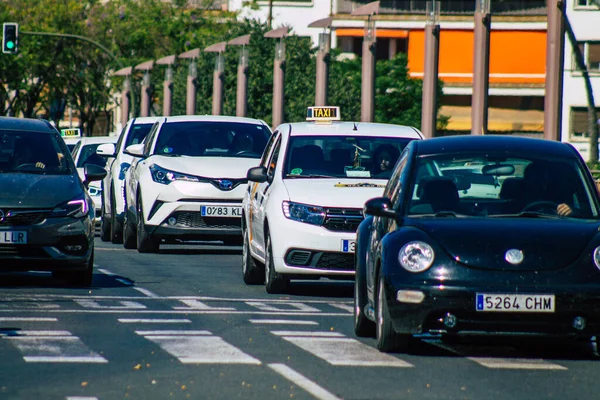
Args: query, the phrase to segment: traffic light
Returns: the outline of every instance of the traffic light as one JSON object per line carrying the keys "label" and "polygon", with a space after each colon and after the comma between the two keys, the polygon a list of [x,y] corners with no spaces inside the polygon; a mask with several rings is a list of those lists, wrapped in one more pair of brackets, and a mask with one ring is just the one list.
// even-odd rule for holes
{"label": "traffic light", "polygon": [[3,53],[16,54],[18,50],[18,23],[3,23],[3,36],[2,45]]}

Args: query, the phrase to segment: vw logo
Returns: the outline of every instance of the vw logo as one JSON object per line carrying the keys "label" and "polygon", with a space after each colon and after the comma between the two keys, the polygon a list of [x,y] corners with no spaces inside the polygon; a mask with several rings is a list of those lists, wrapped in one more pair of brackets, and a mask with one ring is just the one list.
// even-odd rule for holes
{"label": "vw logo", "polygon": [[230,190],[233,188],[233,184],[231,181],[227,180],[220,180],[219,183],[219,188],[222,190]]}
{"label": "vw logo", "polygon": [[5,219],[5,214],[3,210],[0,210],[0,222],[3,222]]}
{"label": "vw logo", "polygon": [[524,259],[524,255],[522,251],[517,249],[509,249],[505,254],[505,260],[510,263],[514,265],[520,264],[523,260]]}

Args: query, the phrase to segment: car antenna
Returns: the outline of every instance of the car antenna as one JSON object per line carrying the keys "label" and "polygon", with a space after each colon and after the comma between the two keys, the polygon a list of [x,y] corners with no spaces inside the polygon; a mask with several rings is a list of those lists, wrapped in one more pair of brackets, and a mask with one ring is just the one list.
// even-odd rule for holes
{"label": "car antenna", "polygon": [[358,131],[358,128],[356,122],[354,122],[353,125],[354,125],[353,130],[354,131]]}

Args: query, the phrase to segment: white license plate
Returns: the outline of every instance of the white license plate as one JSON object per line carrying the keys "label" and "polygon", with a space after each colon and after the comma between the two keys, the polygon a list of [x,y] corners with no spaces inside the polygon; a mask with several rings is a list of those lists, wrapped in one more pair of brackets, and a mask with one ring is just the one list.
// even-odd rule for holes
{"label": "white license plate", "polygon": [[7,244],[27,244],[27,231],[0,231],[0,243]]}
{"label": "white license plate", "polygon": [[353,240],[341,240],[341,251],[345,253],[354,253],[355,251],[356,242]]}
{"label": "white license plate", "polygon": [[550,313],[555,311],[555,295],[543,294],[530,295],[526,294],[484,294],[478,293],[476,296],[476,311],[501,312],[543,312]]}
{"label": "white license plate", "polygon": [[202,205],[201,208],[201,215],[204,216],[227,217],[241,217],[242,206],[214,206]]}

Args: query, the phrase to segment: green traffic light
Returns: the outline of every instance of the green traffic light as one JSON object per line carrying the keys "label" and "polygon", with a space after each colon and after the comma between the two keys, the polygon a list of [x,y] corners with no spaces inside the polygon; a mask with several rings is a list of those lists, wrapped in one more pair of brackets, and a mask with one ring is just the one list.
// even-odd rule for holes
{"label": "green traffic light", "polygon": [[13,49],[15,46],[14,42],[10,41],[9,40],[6,44],[6,47],[9,49]]}

